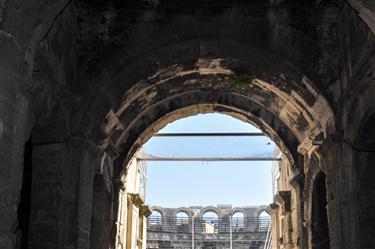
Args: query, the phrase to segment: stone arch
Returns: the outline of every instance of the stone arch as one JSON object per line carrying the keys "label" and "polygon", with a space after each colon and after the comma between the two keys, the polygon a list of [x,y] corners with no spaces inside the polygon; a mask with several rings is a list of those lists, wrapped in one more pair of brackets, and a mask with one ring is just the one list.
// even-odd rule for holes
{"label": "stone arch", "polygon": [[[110,140],[104,141],[103,146],[111,145],[121,145],[125,151],[132,147],[131,141],[136,140],[140,135],[140,130],[146,130],[151,124],[170,112],[188,105],[195,105],[205,103],[218,103],[223,102],[230,105],[237,106],[237,109],[252,109],[248,113],[256,112],[260,116],[268,118],[268,121],[258,121],[258,123],[269,124],[273,126],[283,126],[277,133],[286,138],[296,136],[294,143],[291,147],[296,147],[299,143],[299,149],[302,154],[313,147],[313,141],[318,134],[323,140],[326,132],[330,133],[332,127],[331,118],[323,118],[328,122],[323,125],[318,125],[314,120],[320,123],[323,119],[318,120],[316,114],[312,114],[307,110],[298,109],[290,110],[294,114],[289,113],[287,117],[283,116],[280,106],[288,105],[293,106],[292,102],[288,104],[281,99],[291,99],[287,93],[283,98],[279,99],[270,89],[268,93],[263,92],[265,85],[272,86],[260,80],[258,85],[256,79],[253,83],[259,87],[261,93],[257,93],[252,97],[259,100],[254,102],[242,90],[236,89],[230,94],[223,92],[228,90],[228,80],[230,83],[230,75],[224,74],[217,76],[224,69],[220,69],[210,76],[198,74],[175,78],[158,83],[158,80],[151,85],[168,87],[168,83],[175,88],[173,95],[168,98],[158,99],[155,94],[159,91],[167,91],[169,90],[161,87],[158,89],[149,89],[149,93],[136,94],[139,98],[130,100],[125,97],[125,102],[118,106],[118,111],[112,110],[107,116],[106,125],[104,129],[108,135]],[[261,97],[262,93],[270,98],[275,100],[274,110],[268,110],[265,106],[266,100]],[[203,84],[203,89],[192,85],[178,91],[177,84],[183,85],[187,82],[194,82],[194,84]],[[328,110],[327,103],[315,103],[314,106],[322,111],[322,108]],[[214,80],[218,83],[215,89],[209,90],[212,86],[203,83]],[[142,103],[149,106],[149,109],[144,105],[142,114],[133,109],[139,107]],[[139,113],[138,117],[130,115],[126,116],[123,115],[131,110],[134,113]],[[299,123],[299,128],[308,127],[300,132],[295,125]],[[292,121],[291,115],[296,115],[297,120]],[[143,126],[132,131],[134,125]],[[305,117],[314,123],[311,127]],[[142,87],[133,89],[133,91],[139,92]],[[290,150],[297,152],[296,148]],[[277,136],[272,136],[274,141]],[[287,135],[289,129],[291,134]],[[274,99],[278,99],[282,102],[279,102]],[[126,140],[126,144],[121,143]],[[190,87],[190,91],[186,90]],[[323,99],[315,101],[319,102]]]}
{"label": "stone arch", "polygon": [[244,208],[240,207],[234,207],[236,208],[232,208],[232,210],[230,214],[233,215],[236,213],[242,213],[245,217],[248,216],[249,216]]}
{"label": "stone arch", "polygon": [[156,206],[152,206],[151,208],[150,206],[150,210],[153,211],[151,212],[156,211],[160,213],[162,217],[165,217],[166,215],[165,211],[163,207]]}
{"label": "stone arch", "polygon": [[[208,206],[201,209],[199,215],[201,221],[201,225],[205,234],[216,234],[218,233],[218,229],[219,223],[220,223],[222,218],[222,214],[218,208],[212,206]],[[206,215],[210,213],[215,215],[212,217],[207,217]]]}
{"label": "stone arch", "polygon": [[[257,213],[258,229],[258,230],[262,232],[266,232],[271,224],[271,217],[272,217],[270,212],[267,207],[263,207],[265,208],[260,208]],[[264,216],[262,216],[262,214],[267,214]]]}
{"label": "stone arch", "polygon": [[180,211],[176,213],[176,217],[177,216],[180,214],[184,214],[184,217],[186,214],[186,218],[189,218],[190,217],[189,213],[188,213],[184,211]]}
{"label": "stone arch", "polygon": [[236,227],[239,228],[243,228],[245,225],[245,218],[246,220],[245,212],[240,209],[236,209],[238,210],[233,211],[230,217],[232,220],[231,224]]}
{"label": "stone arch", "polygon": [[[227,52],[232,54],[225,57],[201,58],[201,53],[186,56],[180,44],[175,44],[176,63],[171,64],[170,58],[163,58],[162,53],[158,50],[158,66],[153,65],[153,57],[144,57],[110,77],[109,83],[102,86],[100,93],[94,91],[93,100],[85,110],[84,118],[89,124],[84,124],[86,135],[91,138],[90,132],[101,126],[103,134],[95,139],[105,151],[109,151],[118,157],[115,164],[116,175],[121,175],[125,170],[126,163],[142,144],[158,130],[168,123],[176,119],[197,113],[208,112],[219,112],[228,114],[254,124],[266,133],[281,149],[294,167],[294,161],[300,161],[298,153],[304,154],[309,153],[318,147],[314,144],[317,139],[319,143],[335,130],[333,114],[327,101],[318,91],[315,85],[305,76],[284,60],[275,58],[266,54],[257,61],[248,62],[233,45],[229,43]],[[237,42],[244,51],[260,55],[260,51]],[[148,71],[141,70],[139,61],[145,64],[142,68],[146,67]],[[294,168],[295,173],[304,170]],[[188,41],[186,46],[190,47],[192,41]],[[124,78],[128,73],[132,77]],[[95,117],[99,121],[91,120]]]}
{"label": "stone arch", "polygon": [[163,225],[164,221],[166,217],[165,216],[159,208],[154,208],[156,209],[151,209],[152,213],[149,217],[148,219],[148,223],[151,225]]}
{"label": "stone arch", "polygon": [[232,215],[238,212],[245,214],[246,214],[246,212],[244,208],[240,207],[236,207],[232,209],[231,214]]}
{"label": "stone arch", "polygon": [[190,217],[195,214],[189,209],[185,207],[180,207],[176,209],[175,208],[174,215],[175,216],[177,216],[177,214],[182,212],[185,213]]}
{"label": "stone arch", "polygon": [[[172,106],[176,104],[176,98],[188,89],[199,91],[212,89],[219,92],[234,89],[230,82],[245,78],[251,83],[249,88],[255,87],[257,91],[249,89],[235,89],[236,97],[243,97],[246,90],[254,94],[253,101],[263,109],[268,110],[272,116],[279,119],[298,139],[301,151],[309,150],[313,139],[321,133],[325,138],[334,128],[333,115],[328,104],[311,81],[282,58],[267,53],[260,49],[255,48],[237,41],[223,40],[225,46],[219,47],[213,43],[216,51],[210,58],[199,50],[187,54],[186,48],[199,47],[206,42],[197,39],[171,44],[167,47],[159,48],[137,60],[130,61],[128,65],[109,76],[108,83],[100,88],[100,92],[89,91],[93,93],[88,108],[84,108],[87,122],[84,126],[86,133],[92,131],[95,125],[106,124],[101,138],[110,137],[110,141],[103,142],[118,146],[125,133],[136,133],[129,128],[136,122],[137,118],[125,115],[129,110],[140,104],[146,104],[140,109],[146,111],[147,105],[153,105],[156,109],[156,104]],[[159,100],[154,96],[156,92],[163,92],[176,95],[173,101],[169,98],[163,102],[159,95]],[[162,56],[167,48],[173,54],[169,56]],[[213,87],[213,81],[220,81],[222,85],[218,87]],[[290,111],[283,112],[281,106],[290,106]],[[276,103],[271,106],[266,105],[271,98]],[[93,77],[94,81],[100,80],[102,77]],[[200,89],[195,88],[196,84],[202,84]],[[169,88],[172,84],[174,89],[172,93]],[[91,120],[94,115],[98,121]],[[178,90],[177,85],[184,86]],[[308,127],[304,130],[300,130],[301,127]],[[132,113],[140,113],[132,109]],[[203,84],[203,80],[210,83]],[[137,68],[143,69],[137,72]],[[88,79],[80,79],[84,82]],[[198,98],[204,98],[201,94]],[[101,112],[101,117],[97,117]],[[147,68],[146,72],[143,68]]]}
{"label": "stone arch", "polygon": [[264,212],[265,212],[269,215],[271,216],[271,213],[268,206],[263,206],[259,208],[256,210],[256,212],[255,217],[259,219],[260,215]]}
{"label": "stone arch", "polygon": [[[108,136],[101,145],[108,151],[120,151],[120,156],[117,165],[124,165],[128,157],[153,134],[164,125],[177,117],[182,117],[196,113],[217,111],[230,114],[252,123],[259,127],[275,141],[292,162],[297,160],[298,145],[311,145],[314,137],[310,131],[304,135],[298,133],[298,128],[294,127],[294,133],[290,128],[293,122],[287,125],[274,113],[281,113],[276,110],[268,110],[263,107],[268,100],[256,99],[261,94],[255,92],[255,101],[246,94],[246,89],[236,89],[227,84],[231,75],[237,77],[235,73],[229,74],[222,74],[223,68],[214,68],[207,74],[202,75],[199,71],[205,72],[206,65],[202,68],[199,68],[198,73],[189,73],[182,70],[182,75],[186,78],[176,77],[158,83],[160,79],[154,78],[154,82],[145,88],[156,85],[157,89],[145,89],[144,96],[141,90],[145,83],[141,81],[139,87],[132,90],[138,92],[137,97],[125,105],[121,104],[117,106],[118,110],[112,110],[107,116],[107,121],[104,129]],[[154,93],[166,91],[164,87],[169,85],[180,86],[169,98],[163,98]],[[183,89],[185,82],[193,82],[189,89]],[[263,88],[259,87],[263,81],[257,82],[261,93],[265,93]],[[214,80],[217,84],[212,90],[210,85]],[[274,96],[271,91],[267,96],[271,98]],[[140,111],[135,110],[145,103],[145,107],[141,107]],[[157,75],[162,79],[166,75]],[[264,83],[271,87],[272,84]],[[320,133],[313,131],[318,136]],[[195,83],[200,87],[195,87]],[[136,117],[131,116],[136,113]]]}
{"label": "stone arch", "polygon": [[217,207],[213,206],[207,206],[202,208],[201,208],[198,215],[201,218],[203,218],[204,214],[209,213],[207,212],[212,212],[216,214],[219,219],[221,215],[220,216],[220,211]]}
{"label": "stone arch", "polygon": [[271,216],[271,215],[268,209],[262,209],[264,210],[260,212],[258,217],[262,217],[263,213],[264,214],[267,216]]}
{"label": "stone arch", "polygon": [[[4,20],[5,24],[4,25],[6,32],[14,33],[16,34],[9,34],[10,37],[14,37],[20,42],[21,46],[30,42],[34,45],[39,43],[41,35],[43,34],[53,26],[54,21],[56,13],[63,12],[63,6],[69,1],[59,1],[53,5],[45,3],[41,4],[44,6],[39,6],[35,12],[33,11],[35,6],[35,1],[31,1],[27,3],[26,7],[16,4],[11,4],[9,8],[3,13],[9,13],[6,15],[4,15]],[[365,20],[371,28],[373,17],[375,15],[371,15],[373,12],[368,4],[366,4],[364,0],[349,0],[347,1],[353,4],[351,5],[360,12],[359,14],[363,20]],[[13,22],[12,20],[5,20],[5,18],[10,18],[14,20],[23,20],[19,17],[26,14],[25,13],[35,13],[29,18],[33,19],[29,22],[23,22],[22,26],[22,30],[27,30],[28,35],[25,35],[25,32],[18,32],[18,28],[20,27],[20,22],[18,21]],[[14,194],[16,196],[18,192],[19,186],[15,185],[14,189],[18,191],[8,191],[12,195]],[[112,152],[111,148],[111,144],[112,143],[108,142],[108,147],[107,145],[103,146],[108,152]],[[46,9],[50,10],[52,9],[51,13],[46,17],[40,13],[44,13]],[[17,201],[17,198],[14,202],[12,197],[12,202],[9,206],[14,210],[14,206]],[[29,42],[30,34],[35,34],[37,37],[30,40]],[[11,168],[12,170],[15,168],[13,162],[8,163],[13,166]],[[105,109],[104,113],[108,113],[108,108],[103,108]],[[81,130],[85,130],[88,126],[84,126]],[[89,109],[85,104],[82,105],[86,107],[85,110]],[[75,133],[76,130],[74,130],[73,134],[82,134],[80,133]],[[310,49],[313,51],[308,45],[306,49]],[[315,64],[316,60],[310,60]],[[14,216],[14,213],[10,213],[10,216]],[[19,150],[18,144],[17,145],[17,153]],[[298,65],[298,63],[293,62],[294,65]],[[100,138],[95,141],[102,141]],[[202,46],[202,50],[205,50],[204,46]],[[112,134],[115,138],[116,133]],[[115,150],[114,154],[116,155],[117,150]],[[18,153],[16,157],[20,158]],[[92,108],[91,111],[95,110],[95,108]],[[181,39],[185,39],[185,37],[181,37]],[[96,111],[100,112],[100,108]],[[21,109],[26,111],[26,108]],[[20,125],[21,129],[24,126]],[[81,133],[86,134],[85,131]],[[39,19],[43,16],[42,20]],[[60,7],[56,7],[57,4]],[[13,27],[9,27],[10,24]],[[80,118],[75,120],[81,120]],[[147,33],[146,31],[142,33]],[[88,89],[87,87],[83,89]],[[16,142],[18,143],[18,138]],[[113,146],[116,149],[118,148]],[[10,224],[13,222],[9,222]],[[45,7],[48,6],[48,8]],[[209,30],[209,28],[206,29]],[[214,30],[216,29],[211,29]]]}
{"label": "stone arch", "polygon": [[[262,220],[264,217],[269,216],[270,219],[272,215],[268,208],[262,208],[264,209],[260,209],[257,215],[257,219],[260,220]],[[264,214],[266,215],[263,215]]]}
{"label": "stone arch", "polygon": [[[115,76],[113,80],[101,89],[100,95],[105,92],[105,96],[94,96],[101,101],[90,102],[91,108],[86,110],[87,120],[91,125],[85,124],[89,132],[95,123],[92,119],[92,114],[102,123],[104,118],[98,118],[97,113],[104,108],[112,108],[112,110],[105,114],[107,117],[105,123],[115,125],[110,118],[116,118],[122,124],[116,124],[117,128],[130,126],[127,120],[122,120],[125,112],[134,106],[134,102],[142,100],[144,104],[149,104],[151,96],[157,91],[169,92],[168,86],[175,85],[174,94],[182,93],[177,88],[178,84],[185,85],[184,89],[194,88],[193,84],[200,84],[203,78],[211,83],[204,84],[200,90],[213,88],[212,83],[217,75],[223,85],[217,90],[231,90],[230,78],[231,74],[235,79],[245,75],[249,76],[250,81],[256,79],[253,83],[260,92],[253,91],[255,102],[282,119],[302,142],[304,136],[314,137],[322,131],[326,136],[333,127],[332,114],[328,104],[308,79],[292,67],[288,67],[287,61],[281,66],[284,61],[281,57],[279,63],[275,63],[275,58],[270,58],[267,54],[245,45],[240,46],[241,52],[248,51],[248,57],[257,54],[263,58],[258,61],[247,62],[243,55],[239,55],[238,45],[230,44],[228,50],[238,52],[227,55],[218,53],[217,59],[200,59],[201,54],[197,54],[187,62],[183,50],[184,46],[177,44],[175,50],[175,57],[178,63],[170,64],[169,58],[158,58],[159,62],[165,60],[162,64],[167,64],[162,68],[158,67],[148,74],[144,72],[135,73],[139,79],[124,79],[123,75],[132,74],[129,70],[133,71],[138,65],[129,66]],[[312,127],[307,126],[309,131],[302,131],[302,133],[311,133],[300,136],[297,127],[286,120],[292,117],[280,117],[282,104],[293,106],[297,109],[291,110],[291,114],[299,111],[294,122],[302,127],[302,123],[312,121]],[[275,99],[275,106],[266,108],[265,103],[271,98]],[[148,59],[150,64],[143,66],[152,68],[152,58],[145,58],[142,63],[146,63]],[[243,95],[245,91],[237,89],[238,95]],[[110,127],[106,126],[104,131],[107,135]],[[321,118],[321,113],[329,114]],[[268,62],[273,65],[265,66]],[[189,42],[186,46],[193,46]],[[224,58],[237,58],[235,59],[222,59]],[[139,82],[131,87],[134,82]],[[259,96],[263,93],[263,99]]]}
{"label": "stone arch", "polygon": [[[180,42],[156,49],[129,62],[115,70],[103,76],[84,78],[77,77],[84,82],[93,84],[87,96],[82,96],[81,108],[73,115],[72,132],[93,140],[110,155],[117,158],[115,165],[115,178],[119,178],[125,170],[124,166],[134,153],[167,119],[172,120],[177,116],[184,117],[187,113],[220,112],[229,114],[255,124],[276,142],[291,162],[298,161],[298,151],[303,154],[314,148],[314,138],[319,137],[326,137],[334,130],[333,115],[328,103],[309,79],[286,60],[240,42],[224,38],[225,46],[214,45],[216,51],[209,56],[199,48],[207,44],[215,44],[214,40],[191,39],[185,42]],[[86,92],[84,85],[77,84],[80,91]],[[197,45],[199,51],[190,52],[189,48],[196,49]]]}
{"label": "stone arch", "polygon": [[[190,224],[192,215],[193,215],[191,211],[186,208],[180,208],[176,209],[174,213],[175,213],[174,216],[176,220],[176,224],[180,226],[185,226]],[[179,217],[179,214],[184,214],[184,215]]]}

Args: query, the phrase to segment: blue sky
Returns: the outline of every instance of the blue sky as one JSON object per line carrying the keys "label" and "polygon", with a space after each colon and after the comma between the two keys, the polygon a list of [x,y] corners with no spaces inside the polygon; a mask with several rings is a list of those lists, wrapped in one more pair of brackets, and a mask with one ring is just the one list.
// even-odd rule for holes
{"label": "blue sky", "polygon": [[[147,184],[146,203],[150,205],[157,205],[167,207],[191,206],[196,205],[203,206],[221,204],[230,204],[234,206],[257,205],[266,205],[272,203],[271,162],[161,162],[149,161],[147,164],[148,170],[147,174],[148,178]],[[208,157],[224,156],[231,157],[247,156],[264,157],[272,157],[274,148],[274,143],[266,137],[153,137],[144,145],[146,152],[155,156]],[[169,124],[159,132],[261,132],[249,124],[226,115],[214,113],[212,114],[201,114],[181,119]]]}

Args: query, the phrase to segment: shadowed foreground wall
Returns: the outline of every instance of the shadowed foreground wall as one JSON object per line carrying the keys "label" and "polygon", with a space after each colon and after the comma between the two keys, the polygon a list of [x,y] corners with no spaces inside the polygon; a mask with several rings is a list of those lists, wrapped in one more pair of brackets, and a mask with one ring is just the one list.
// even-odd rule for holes
{"label": "shadowed foreground wall", "polygon": [[[315,238],[329,238],[330,249],[357,249],[374,247],[374,200],[371,164],[375,147],[374,137],[375,81],[374,3],[368,0],[283,0],[229,1],[214,0],[106,1],[66,0],[47,1],[33,0],[26,1],[4,0],[0,6],[0,248],[70,249],[81,248],[115,248],[122,183],[129,161],[140,146],[157,131],[171,121],[197,113],[220,112],[254,124],[274,140],[286,158],[285,188],[273,205],[285,230],[277,235],[283,248],[316,248]],[[315,193],[325,185],[326,195]],[[323,221],[322,211],[327,211],[327,225]],[[21,188],[30,184],[29,192]],[[23,154],[32,151],[30,157]]]}

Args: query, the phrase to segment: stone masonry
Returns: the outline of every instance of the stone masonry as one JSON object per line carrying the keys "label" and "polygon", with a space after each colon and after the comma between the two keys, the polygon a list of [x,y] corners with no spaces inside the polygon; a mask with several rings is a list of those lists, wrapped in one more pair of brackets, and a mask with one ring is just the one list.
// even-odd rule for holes
{"label": "stone masonry", "polygon": [[227,114],[258,127],[277,144],[282,154],[280,189],[271,207],[273,223],[280,225],[272,230],[278,248],[299,249],[375,249],[375,183],[374,179],[375,137],[375,2],[371,0],[192,0],[53,0],[1,0],[0,5],[0,249],[73,249],[116,248],[120,194],[124,187],[121,180],[128,170],[127,166],[134,154],[153,134],[170,122],[193,114],[213,112]]}

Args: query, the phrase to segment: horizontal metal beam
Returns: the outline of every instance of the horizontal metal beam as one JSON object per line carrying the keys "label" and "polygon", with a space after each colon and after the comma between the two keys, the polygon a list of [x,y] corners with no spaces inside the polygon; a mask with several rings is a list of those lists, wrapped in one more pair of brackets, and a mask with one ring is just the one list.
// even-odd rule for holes
{"label": "horizontal metal beam", "polygon": [[247,136],[265,136],[265,134],[263,133],[219,133],[211,133],[198,132],[194,133],[157,133],[152,136],[157,137],[214,137],[212,136],[219,137],[228,137]]}
{"label": "horizontal metal beam", "polygon": [[137,158],[137,160],[144,161],[278,161],[282,160],[280,158],[270,157],[140,157],[142,158]]}

